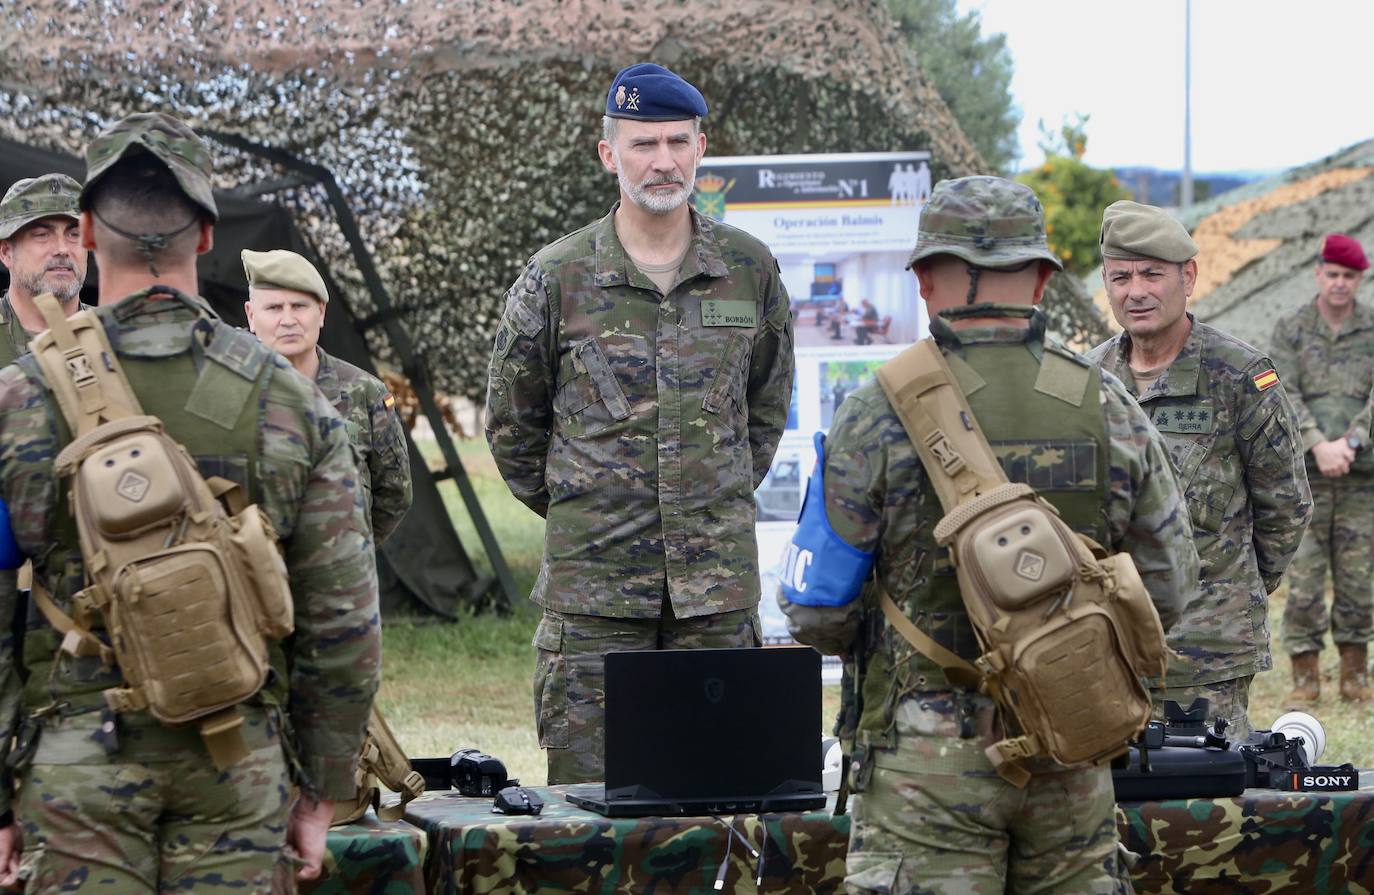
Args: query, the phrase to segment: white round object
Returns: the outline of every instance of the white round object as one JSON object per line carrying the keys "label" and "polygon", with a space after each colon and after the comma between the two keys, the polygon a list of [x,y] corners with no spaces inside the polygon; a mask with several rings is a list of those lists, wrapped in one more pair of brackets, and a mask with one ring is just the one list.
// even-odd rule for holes
{"label": "white round object", "polygon": [[822,737],[822,754],[823,758],[822,771],[823,791],[828,792],[834,792],[838,790],[843,772],[843,754],[840,742],[835,737]]}
{"label": "white round object", "polygon": [[1303,746],[1309,766],[1315,764],[1324,751],[1326,739],[1324,729],[1318,720],[1307,712],[1291,711],[1282,715],[1274,721],[1271,727],[1272,732],[1283,733],[1286,738],[1301,737],[1303,741]]}

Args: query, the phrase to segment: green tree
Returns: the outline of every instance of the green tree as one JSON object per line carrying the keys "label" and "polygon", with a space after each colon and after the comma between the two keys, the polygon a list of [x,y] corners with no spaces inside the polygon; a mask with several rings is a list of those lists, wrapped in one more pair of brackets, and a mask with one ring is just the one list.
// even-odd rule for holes
{"label": "green tree", "polygon": [[955,0],[887,0],[899,30],[914,49],[923,70],[950,109],[963,131],[994,171],[1008,171],[1019,156],[1016,132],[1021,120],[1020,110],[1012,103],[1010,85],[1014,65],[1003,34],[982,35],[979,13],[958,14]]}
{"label": "green tree", "polygon": [[1087,142],[1086,131],[1088,116],[1080,114],[1075,122],[1064,122],[1058,134],[1053,134],[1041,123],[1042,140],[1040,146],[1046,157],[1041,166],[1018,175],[1017,179],[1035,191],[1044,206],[1048,242],[1070,272],[1080,275],[1087,273],[1101,263],[1099,240],[1101,215],[1106,206],[1118,200],[1131,198],[1131,193],[1119,183],[1113,172],[1093,168],[1082,161]]}

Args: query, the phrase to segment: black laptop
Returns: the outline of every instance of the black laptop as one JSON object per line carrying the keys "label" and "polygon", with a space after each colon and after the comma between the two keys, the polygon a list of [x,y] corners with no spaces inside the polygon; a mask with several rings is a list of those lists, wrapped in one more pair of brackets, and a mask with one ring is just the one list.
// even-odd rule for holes
{"label": "black laptop", "polygon": [[566,796],[575,805],[612,817],[732,814],[815,809],[824,806],[819,742],[821,730],[820,655],[808,647],[611,652],[605,658],[606,715],[605,784],[574,787]]}

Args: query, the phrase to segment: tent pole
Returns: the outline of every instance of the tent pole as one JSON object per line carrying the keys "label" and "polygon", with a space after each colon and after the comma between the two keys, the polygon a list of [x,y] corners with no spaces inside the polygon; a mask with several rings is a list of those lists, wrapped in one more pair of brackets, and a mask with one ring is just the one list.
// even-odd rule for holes
{"label": "tent pole", "polygon": [[[446,465],[446,472],[455,482],[502,588],[504,604],[498,603],[498,610],[508,610],[520,596],[513,577],[482,509],[437,406],[427,372],[417,361],[413,344],[406,329],[394,315],[386,315],[380,323],[393,347],[402,359],[403,371],[410,381],[433,431]],[[358,229],[355,218],[333,174],[325,167],[304,161],[282,150],[260,145],[234,134],[202,130],[203,134],[232,147],[266,158],[289,169],[309,175],[324,188],[360,271],[379,311],[389,309],[392,304]]]}

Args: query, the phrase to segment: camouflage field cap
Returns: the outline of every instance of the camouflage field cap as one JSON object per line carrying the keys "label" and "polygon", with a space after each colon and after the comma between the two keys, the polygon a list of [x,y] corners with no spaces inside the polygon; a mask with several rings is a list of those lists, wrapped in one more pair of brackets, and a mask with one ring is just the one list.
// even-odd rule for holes
{"label": "camouflage field cap", "polygon": [[61,216],[79,219],[79,207],[78,202],[81,186],[75,179],[63,174],[53,173],[34,178],[22,179],[13,184],[0,201],[0,239],[7,239],[29,224],[46,217]]}
{"label": "camouflage field cap", "polygon": [[85,185],[81,192],[80,207],[88,208],[91,192],[102,176],[123,157],[137,151],[150,152],[172,172],[185,195],[218,221],[218,214],[211,187],[211,161],[208,147],[188,126],[178,119],[164,113],[140,113],[130,115],[110,126],[90,143],[86,151],[87,173]]}
{"label": "camouflage field cap", "polygon": [[937,182],[921,214],[916,245],[908,259],[907,269],[928,257],[939,254],[951,254],[979,267],[990,268],[1012,267],[1032,260],[1043,260],[1062,270],[1063,264],[1047,245],[1043,209],[1035,194],[1026,186],[996,176],[970,176]]}
{"label": "camouflage field cap", "polygon": [[249,288],[270,289],[287,289],[315,296],[322,304],[328,304],[329,298],[324,280],[315,267],[301,255],[287,250],[274,250],[263,252],[244,249],[241,256]]}

